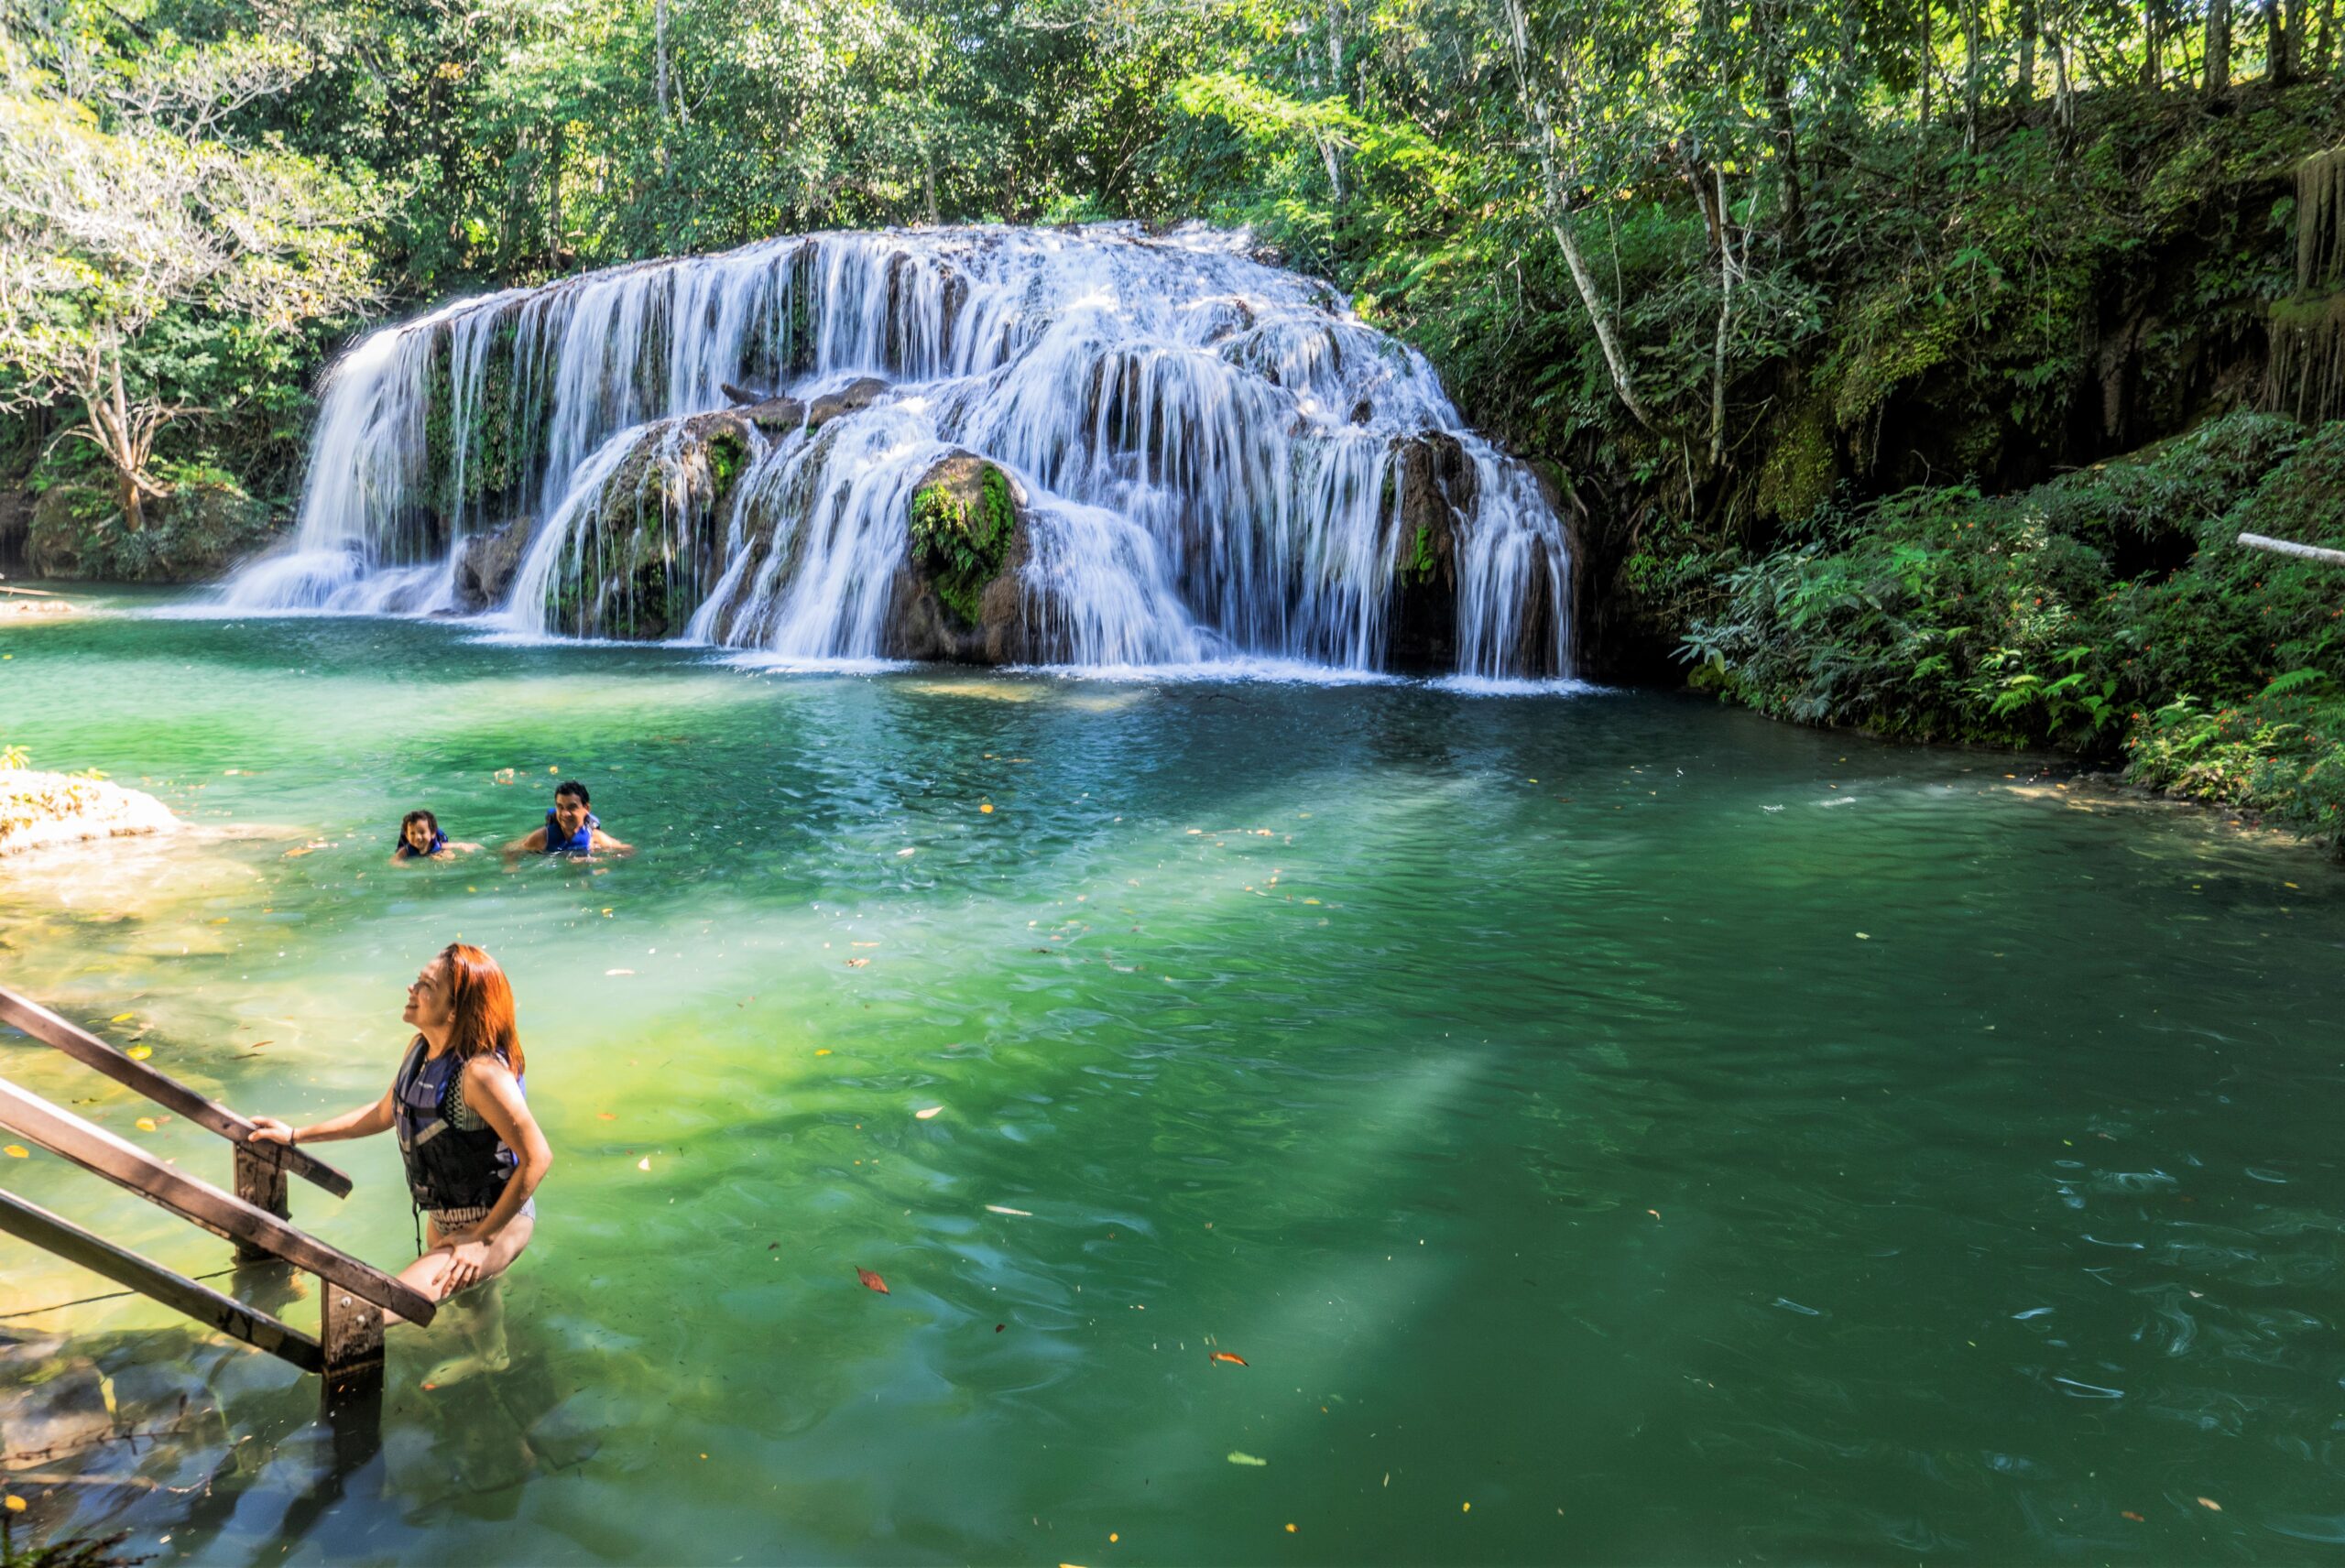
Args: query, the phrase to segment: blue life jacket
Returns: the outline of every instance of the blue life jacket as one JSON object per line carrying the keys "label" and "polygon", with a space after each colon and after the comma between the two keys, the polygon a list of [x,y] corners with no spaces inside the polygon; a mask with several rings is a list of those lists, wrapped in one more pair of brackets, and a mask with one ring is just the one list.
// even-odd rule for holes
{"label": "blue life jacket", "polygon": [[594,829],[599,826],[599,820],[590,812],[575,834],[564,838],[554,811],[549,811],[546,815],[544,853],[551,855],[587,855],[593,850],[592,835]]}
{"label": "blue life jacket", "polygon": [[416,851],[402,833],[394,855],[399,858],[421,857],[438,854],[446,848],[449,840],[443,831],[435,830],[430,848],[420,852]]}
{"label": "blue life jacket", "polygon": [[461,1130],[448,1118],[449,1101],[464,1062],[453,1051],[430,1059],[426,1040],[416,1038],[393,1085],[394,1125],[414,1203],[425,1212],[492,1207],[518,1166],[518,1158],[487,1125]]}

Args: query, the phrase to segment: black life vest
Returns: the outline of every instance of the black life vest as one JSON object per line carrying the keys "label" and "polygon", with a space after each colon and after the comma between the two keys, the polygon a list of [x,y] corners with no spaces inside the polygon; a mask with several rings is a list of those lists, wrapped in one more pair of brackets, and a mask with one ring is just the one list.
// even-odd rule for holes
{"label": "black life vest", "polygon": [[424,1212],[492,1207],[518,1162],[492,1127],[459,1129],[449,1116],[450,1097],[454,1092],[464,1063],[452,1051],[430,1059],[426,1041],[419,1035],[402,1064],[394,1085],[394,1123],[414,1203]]}

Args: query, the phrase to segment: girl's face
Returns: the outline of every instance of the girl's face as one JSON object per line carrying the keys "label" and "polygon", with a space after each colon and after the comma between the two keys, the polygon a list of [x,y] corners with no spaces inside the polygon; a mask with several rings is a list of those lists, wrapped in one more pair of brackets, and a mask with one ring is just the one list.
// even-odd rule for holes
{"label": "girl's face", "polygon": [[403,834],[408,846],[419,853],[428,853],[431,847],[432,833],[430,825],[421,820],[406,822],[403,826]]}
{"label": "girl's face", "polygon": [[443,957],[435,957],[408,986],[406,1006],[402,1013],[403,1021],[420,1029],[443,1029],[453,1022],[453,1007],[448,977],[448,963]]}

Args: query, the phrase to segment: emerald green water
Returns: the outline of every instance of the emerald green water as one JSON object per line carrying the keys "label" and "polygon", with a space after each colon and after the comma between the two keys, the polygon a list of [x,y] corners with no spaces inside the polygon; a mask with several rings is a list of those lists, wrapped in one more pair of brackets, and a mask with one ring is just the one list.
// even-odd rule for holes
{"label": "emerald green water", "polygon": [[[557,1152],[533,1245],[508,1279],[514,1368],[452,1389],[419,1384],[460,1342],[443,1326],[394,1334],[381,1453],[335,1467],[308,1379],[131,1301],[11,1319],[109,1370],[124,1400],[191,1385],[225,1416],[77,1463],[167,1487],[24,1486],[46,1527],[125,1528],[161,1562],[1667,1563],[1746,1561],[2303,1561],[2345,1543],[2337,1137],[2345,886],[2318,855],[2208,819],[2012,782],[2000,757],[1880,747],[1651,694],[1475,698],[1422,686],[1114,683],[923,670],[865,676],[752,673],[666,648],[488,647],[447,626],[331,620],[228,623],[121,616],[0,632],[0,739],[156,790],[191,824],[178,843],[0,863],[0,975],[124,1042],[241,1109],[311,1119],[377,1095],[396,1063],[404,981],[459,934],[503,961],[520,996],[530,1099]],[[429,804],[455,836],[496,841],[539,822],[554,772],[589,779],[603,822],[641,853],[609,865],[387,866],[398,814]],[[39,1153],[0,1169],[9,1188],[191,1272],[224,1267],[226,1246]],[[389,1268],[412,1247],[393,1147],[384,1138],[325,1151],[358,1181],[347,1201],[298,1188],[296,1221]],[[225,1148],[179,1122],[132,1133],[143,1104],[9,1035],[0,1071],[219,1181]],[[107,1287],[0,1239],[0,1312],[20,1312]]]}

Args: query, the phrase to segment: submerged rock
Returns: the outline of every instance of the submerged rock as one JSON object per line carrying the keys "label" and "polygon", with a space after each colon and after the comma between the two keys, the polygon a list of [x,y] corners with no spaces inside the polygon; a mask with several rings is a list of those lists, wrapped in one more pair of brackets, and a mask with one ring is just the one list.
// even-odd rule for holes
{"label": "submerged rock", "polygon": [[38,848],[94,839],[161,833],[180,826],[169,810],[152,796],[93,778],[0,767],[0,856]]}
{"label": "submerged rock", "polygon": [[1016,484],[996,464],[966,451],[955,451],[933,464],[914,488],[906,522],[911,545],[893,583],[884,642],[890,657],[988,664],[1024,662],[1035,658],[1021,574],[1032,550],[1023,499]]}
{"label": "submerged rock", "polygon": [[769,434],[777,435],[803,427],[811,430],[845,414],[860,411],[890,390],[887,382],[876,377],[860,377],[842,388],[804,401],[785,396],[759,396],[726,383],[720,389],[737,405],[732,411]]}

